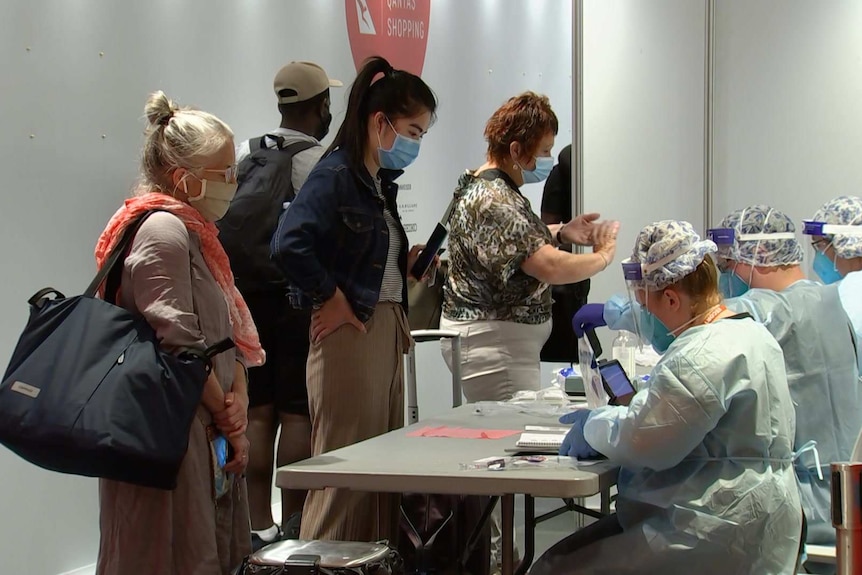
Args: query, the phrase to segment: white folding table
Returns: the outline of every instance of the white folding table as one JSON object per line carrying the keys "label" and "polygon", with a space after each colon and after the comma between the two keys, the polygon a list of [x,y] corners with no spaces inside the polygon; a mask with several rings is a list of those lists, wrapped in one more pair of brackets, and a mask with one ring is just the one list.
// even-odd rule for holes
{"label": "white folding table", "polygon": [[[576,468],[560,467],[494,471],[484,470],[461,470],[460,464],[491,456],[504,455],[505,448],[514,446],[518,435],[497,440],[419,437],[408,437],[408,433],[426,426],[443,426],[491,429],[522,430],[526,424],[547,425],[557,424],[556,418],[505,411],[477,416],[475,404],[467,404],[454,409],[445,415],[426,419],[413,425],[296,463],[277,469],[276,483],[279,488],[298,489],[343,488],[368,492],[461,494],[500,497],[502,506],[503,574],[525,573],[533,561],[535,521],[534,497],[573,499],[602,494],[602,513],[609,513],[610,489],[616,482],[618,467],[606,461]],[[514,563],[514,498],[516,494],[524,494],[526,533],[524,556],[516,570]]]}

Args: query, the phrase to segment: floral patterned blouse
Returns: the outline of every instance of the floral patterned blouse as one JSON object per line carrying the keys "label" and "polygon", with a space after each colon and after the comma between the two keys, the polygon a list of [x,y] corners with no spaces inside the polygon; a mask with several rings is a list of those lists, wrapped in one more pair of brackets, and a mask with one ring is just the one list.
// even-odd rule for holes
{"label": "floral patterned blouse", "polygon": [[495,320],[529,324],[541,324],[551,319],[551,293],[548,285],[521,271],[521,264],[544,245],[554,245],[554,240],[548,228],[533,211],[528,200],[520,194],[514,182],[503,171],[492,169],[476,174],[468,172],[461,176],[455,191],[456,203],[451,215],[449,240],[450,266],[444,290],[443,316],[451,320]]}

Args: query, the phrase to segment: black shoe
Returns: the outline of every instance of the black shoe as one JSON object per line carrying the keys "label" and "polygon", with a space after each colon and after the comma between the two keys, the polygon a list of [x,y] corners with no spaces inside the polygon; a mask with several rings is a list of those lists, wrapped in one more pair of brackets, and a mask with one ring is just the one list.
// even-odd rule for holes
{"label": "black shoe", "polygon": [[291,514],[287,521],[283,525],[283,530],[282,539],[291,539],[298,540],[300,537],[301,518],[302,516],[301,512],[296,512]]}
{"label": "black shoe", "polygon": [[274,543],[281,541],[284,537],[284,534],[279,527],[276,537],[270,541],[266,541],[261,538],[257,533],[253,532],[251,533],[252,551],[256,552],[265,547]]}

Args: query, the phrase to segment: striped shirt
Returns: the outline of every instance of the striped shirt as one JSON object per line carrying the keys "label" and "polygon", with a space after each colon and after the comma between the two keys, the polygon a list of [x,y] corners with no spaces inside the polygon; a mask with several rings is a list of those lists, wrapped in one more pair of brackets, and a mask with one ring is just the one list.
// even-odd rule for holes
{"label": "striped shirt", "polygon": [[394,216],[386,204],[379,178],[373,178],[377,195],[384,203],[384,216],[389,232],[389,248],[379,298],[379,302],[387,302],[402,303],[403,278],[399,266],[399,256],[402,245],[402,240]]}

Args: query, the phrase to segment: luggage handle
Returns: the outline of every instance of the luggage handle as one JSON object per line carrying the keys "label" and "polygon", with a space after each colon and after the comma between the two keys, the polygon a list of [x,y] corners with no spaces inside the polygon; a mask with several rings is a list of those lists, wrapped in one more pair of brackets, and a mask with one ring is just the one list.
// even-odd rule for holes
{"label": "luggage handle", "polygon": [[320,564],[321,558],[319,555],[299,554],[295,554],[288,557],[284,562],[283,567],[285,575],[315,575],[320,573]]}

